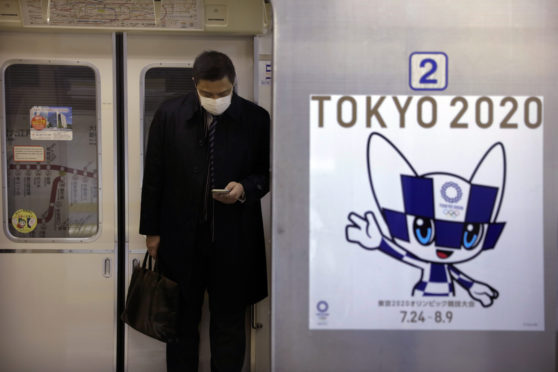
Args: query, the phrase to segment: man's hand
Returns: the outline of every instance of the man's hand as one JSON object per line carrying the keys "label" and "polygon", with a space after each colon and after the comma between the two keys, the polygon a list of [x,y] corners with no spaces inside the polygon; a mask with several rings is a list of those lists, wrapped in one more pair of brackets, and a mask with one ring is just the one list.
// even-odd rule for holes
{"label": "man's hand", "polygon": [[146,237],[146,243],[147,249],[151,257],[155,259],[157,258],[157,254],[160,243],[160,236],[156,235],[149,235],[147,236]]}
{"label": "man's hand", "polygon": [[221,193],[212,193],[213,200],[214,199],[225,204],[232,204],[243,198],[244,194],[244,189],[241,183],[234,182],[229,182],[225,188],[231,192],[223,194]]}

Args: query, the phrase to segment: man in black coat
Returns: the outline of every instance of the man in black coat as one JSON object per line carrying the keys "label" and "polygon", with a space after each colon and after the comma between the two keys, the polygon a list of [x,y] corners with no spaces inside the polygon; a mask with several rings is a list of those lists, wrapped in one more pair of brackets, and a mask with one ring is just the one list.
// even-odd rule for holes
{"label": "man in black coat", "polygon": [[149,253],[157,259],[164,274],[179,283],[181,290],[181,305],[179,317],[179,342],[167,344],[167,367],[169,371],[197,371],[199,335],[198,329],[205,289],[209,293],[211,359],[212,371],[241,371],[245,350],[245,316],[246,306],[267,297],[267,283],[264,236],[260,200],[269,190],[269,143],[270,117],[264,109],[236,95],[233,89],[236,77],[234,67],[230,59],[222,53],[211,51],[203,53],[196,58],[193,69],[194,81],[197,92],[163,103],[155,114],[149,134],[142,191],[140,233],[146,235],[146,243]]}

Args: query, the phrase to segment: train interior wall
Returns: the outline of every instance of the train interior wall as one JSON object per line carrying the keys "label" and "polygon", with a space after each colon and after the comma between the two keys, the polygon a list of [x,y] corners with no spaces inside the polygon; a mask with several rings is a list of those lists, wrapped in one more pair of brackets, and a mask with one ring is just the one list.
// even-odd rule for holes
{"label": "train interior wall", "polygon": [[[272,194],[262,200],[272,296],[247,312],[248,347],[244,371],[549,371],[556,371],[557,265],[558,187],[557,110],[558,7],[553,0],[509,0],[457,2],[406,1],[395,4],[386,0],[312,1],[273,1],[273,32],[257,36],[242,29],[242,18],[230,19],[238,29],[221,33],[212,20],[204,32],[151,32],[147,30],[120,30],[118,38],[123,41],[124,81],[123,123],[117,123],[116,58],[115,33],[108,30],[1,27],[0,34],[2,150],[2,199],[3,227],[0,236],[0,370],[93,371],[104,370],[165,371],[165,345],[126,327],[123,336],[118,332],[118,276],[123,276],[126,288],[132,271],[145,254],[144,239],[138,232],[143,157],[150,117],[159,100],[192,88],[187,79],[172,78],[189,72],[196,55],[210,48],[228,53],[237,68],[239,94],[262,105],[272,113]],[[317,106],[342,97],[340,108],[367,97],[416,101],[422,98],[430,105],[457,96],[474,111],[476,102],[497,107],[502,97],[533,97],[531,108],[540,103],[540,146],[529,148],[536,153],[540,192],[536,217],[543,222],[535,244],[524,246],[540,256],[540,270],[530,273],[543,283],[532,291],[540,294],[540,301],[530,305],[544,315],[536,330],[498,329],[487,323],[476,328],[410,329],[401,324],[382,328],[367,309],[336,327],[327,327],[335,316],[351,314],[348,306],[341,312],[329,307],[333,302],[311,302],[312,291],[327,286],[340,273],[357,281],[375,270],[401,269],[388,259],[377,268],[378,252],[355,253],[358,248],[347,245],[347,256],[363,254],[355,266],[343,266],[345,255],[326,260],[329,271],[320,278],[315,275],[321,251],[311,247],[314,222],[336,213],[347,215],[349,210],[336,211],[339,201],[367,206],[355,190],[335,189],[335,176],[320,205],[312,204],[315,170],[309,164],[321,164],[311,144],[322,134],[312,130]],[[364,130],[360,140],[375,130],[402,143],[411,136],[399,121],[388,122],[385,129],[377,120],[379,113],[370,114],[371,127],[341,111],[321,119],[345,131],[330,143],[329,152],[343,155],[360,152],[356,142],[339,150],[344,134]],[[448,58],[448,85],[439,91],[413,89],[411,59],[413,54],[431,53]],[[56,111],[53,120],[62,132],[39,140],[30,136],[30,124],[51,125],[32,121],[36,113]],[[125,177],[124,241],[118,241],[117,174]],[[473,114],[470,125],[482,134],[464,135],[453,146],[475,138],[484,143],[496,130],[475,128]],[[208,338],[202,337],[200,371],[210,371]],[[419,128],[416,143],[410,140],[409,152],[420,153],[419,142],[434,138]],[[361,285],[345,285],[331,284],[331,292],[348,293],[363,291]],[[520,295],[515,297],[516,306],[503,311],[502,316],[530,306]],[[344,224],[322,235],[344,239]],[[117,126],[123,124],[124,148],[117,147]],[[61,119],[60,112],[71,107],[72,122]],[[432,155],[434,160],[451,164],[451,156]],[[117,153],[124,157],[124,169],[116,167]],[[202,323],[202,335],[207,333],[207,308]],[[351,168],[352,162],[344,162],[339,174]],[[380,285],[396,288],[391,280],[384,279]],[[507,229],[522,228],[517,222],[508,222]],[[494,276],[516,275],[512,268]],[[217,0],[205,3],[222,10]],[[18,1],[3,1],[7,9]],[[498,302],[511,296],[504,292]]]}

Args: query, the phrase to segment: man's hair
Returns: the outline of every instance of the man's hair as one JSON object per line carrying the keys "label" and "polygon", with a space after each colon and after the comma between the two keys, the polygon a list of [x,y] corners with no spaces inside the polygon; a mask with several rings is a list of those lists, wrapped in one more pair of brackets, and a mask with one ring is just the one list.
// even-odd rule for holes
{"label": "man's hair", "polygon": [[199,80],[206,80],[213,81],[220,80],[226,76],[233,85],[235,81],[236,75],[233,63],[228,56],[220,52],[214,51],[205,51],[196,57],[193,67],[193,74],[194,82],[197,86]]}

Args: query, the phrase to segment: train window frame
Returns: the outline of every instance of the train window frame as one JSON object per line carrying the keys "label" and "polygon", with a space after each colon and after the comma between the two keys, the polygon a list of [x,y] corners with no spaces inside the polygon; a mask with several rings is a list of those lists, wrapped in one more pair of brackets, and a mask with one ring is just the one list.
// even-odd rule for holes
{"label": "train window frame", "polygon": [[[103,231],[103,181],[102,174],[103,170],[102,163],[102,145],[101,82],[99,69],[92,63],[80,60],[71,60],[63,59],[59,60],[41,59],[12,59],[6,61],[1,67],[1,79],[2,99],[0,100],[1,126],[1,139],[2,149],[1,153],[2,169],[2,209],[3,223],[2,223],[5,236],[11,241],[17,243],[89,243],[98,240]],[[7,155],[7,133],[6,80],[5,75],[8,68],[14,65],[67,66],[77,66],[90,68],[93,73],[95,80],[95,116],[96,138],[96,153],[95,157],[97,162],[96,176],[97,182],[97,229],[95,233],[90,236],[66,237],[19,237],[12,234],[9,227],[11,220],[9,216],[8,193],[8,167],[9,167]]]}
{"label": "train window frame", "polygon": [[145,130],[145,113],[146,91],[146,75],[151,69],[158,68],[176,68],[193,69],[194,60],[181,63],[166,63],[164,62],[147,64],[142,69],[140,73],[140,88],[139,92],[140,104],[140,150],[140,182],[143,183],[144,161],[145,157],[146,145],[145,141],[148,135]]}

